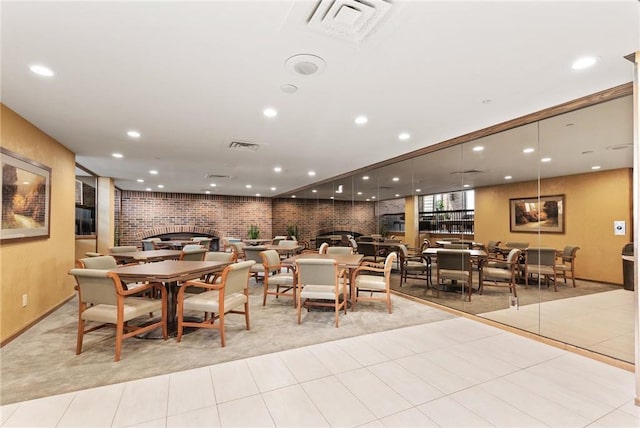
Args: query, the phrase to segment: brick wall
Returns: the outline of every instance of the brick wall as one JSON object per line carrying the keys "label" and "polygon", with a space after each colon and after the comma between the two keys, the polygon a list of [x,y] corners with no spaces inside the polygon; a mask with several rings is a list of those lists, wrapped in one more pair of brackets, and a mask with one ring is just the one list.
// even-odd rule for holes
{"label": "brick wall", "polygon": [[297,225],[300,235],[297,239],[309,241],[319,234],[328,233],[333,230],[350,230],[364,234],[376,233],[375,204],[368,202],[347,202],[326,200],[296,199],[275,199],[250,197],[129,191],[121,191],[116,199],[116,220],[119,245],[140,245],[140,239],[154,235],[160,228],[169,231],[191,231],[211,234],[219,237],[228,236],[247,238],[247,232],[251,224],[257,224],[260,230],[260,236],[270,238],[276,235],[286,235],[288,225]]}
{"label": "brick wall", "polygon": [[140,245],[140,239],[153,235],[160,227],[173,231],[182,231],[207,232],[218,237],[228,236],[247,238],[247,232],[251,223],[259,226],[261,237],[272,237],[272,211],[270,198],[208,195],[150,192],[122,191],[121,214],[119,221],[119,228],[120,245]]}

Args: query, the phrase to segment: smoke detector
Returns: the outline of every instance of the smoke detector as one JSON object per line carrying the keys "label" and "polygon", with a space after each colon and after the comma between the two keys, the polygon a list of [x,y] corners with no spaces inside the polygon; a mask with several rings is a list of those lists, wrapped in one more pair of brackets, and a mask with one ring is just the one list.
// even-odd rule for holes
{"label": "smoke detector", "polygon": [[285,68],[294,74],[305,77],[320,74],[326,67],[326,62],[318,56],[310,54],[300,54],[289,57],[285,62]]}

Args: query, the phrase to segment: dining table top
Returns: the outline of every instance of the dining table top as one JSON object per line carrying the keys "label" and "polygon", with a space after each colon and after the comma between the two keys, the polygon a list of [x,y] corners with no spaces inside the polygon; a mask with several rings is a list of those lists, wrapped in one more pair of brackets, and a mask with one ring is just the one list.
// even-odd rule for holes
{"label": "dining table top", "polygon": [[470,253],[471,257],[478,258],[484,258],[488,257],[488,253],[483,249],[448,249],[436,247],[431,247],[424,250],[422,254],[430,256],[434,256],[440,251],[455,251],[466,252]]}
{"label": "dining table top", "polygon": [[245,243],[248,245],[252,246],[261,245],[266,243],[270,243],[274,240],[270,239],[265,239],[244,239],[241,241]]}
{"label": "dining table top", "polygon": [[223,269],[232,262],[214,261],[193,261],[165,260],[161,262],[122,266],[110,269],[110,271],[116,273],[122,279],[141,281],[157,281],[166,282],[183,281],[198,278],[206,274],[223,270]]}
{"label": "dining table top", "polygon": [[296,260],[304,258],[305,259],[335,259],[339,266],[350,268],[354,268],[359,266],[363,256],[362,254],[329,254],[307,253],[303,253],[288,258],[283,260],[282,263],[285,266],[293,266]]}
{"label": "dining table top", "polygon": [[148,250],[128,252],[117,253],[109,254],[119,261],[131,261],[129,260],[143,261],[160,260],[175,259],[179,258],[182,252],[181,250],[160,249],[158,250]]}

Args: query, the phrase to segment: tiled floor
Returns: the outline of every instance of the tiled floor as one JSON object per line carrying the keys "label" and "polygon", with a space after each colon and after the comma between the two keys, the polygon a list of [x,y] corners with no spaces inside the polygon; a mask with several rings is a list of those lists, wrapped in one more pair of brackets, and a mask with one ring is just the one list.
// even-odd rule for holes
{"label": "tiled floor", "polygon": [[447,320],[338,340],[150,378],[1,406],[2,427],[29,426],[91,426],[192,427],[196,426],[247,427],[275,426],[308,427],[318,426],[471,427],[491,426],[510,427],[540,426],[571,427],[640,427],[640,408],[633,405],[635,374],[464,318]]}
{"label": "tiled floor", "polygon": [[633,291],[620,289],[616,290],[547,302],[536,305],[528,305],[515,309],[507,309],[480,314],[479,316],[551,338],[628,362],[634,363],[634,306]]}

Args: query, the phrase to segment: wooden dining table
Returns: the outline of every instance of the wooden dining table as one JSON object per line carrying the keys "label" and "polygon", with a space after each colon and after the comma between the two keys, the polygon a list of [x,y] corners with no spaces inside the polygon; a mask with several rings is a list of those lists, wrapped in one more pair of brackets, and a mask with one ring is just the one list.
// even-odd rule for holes
{"label": "wooden dining table", "polygon": [[161,250],[149,250],[129,252],[117,253],[109,254],[112,256],[119,262],[129,262],[134,261],[149,262],[165,260],[178,259],[183,251],[177,250],[159,249]]}
{"label": "wooden dining table", "polygon": [[[123,266],[111,269],[110,271],[116,273],[123,281],[130,282],[142,282],[146,281],[157,282],[162,282],[167,289],[168,299],[168,331],[171,336],[175,336],[177,332],[176,308],[177,300],[178,283],[193,279],[199,278],[207,274],[216,273],[221,271],[232,262],[212,261],[190,261],[166,260],[153,263]],[[147,336],[150,338],[157,338],[154,336]]]}

